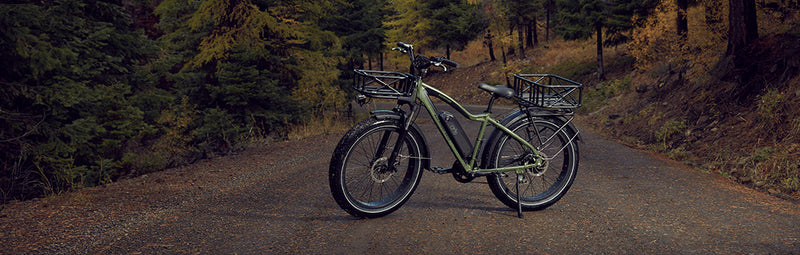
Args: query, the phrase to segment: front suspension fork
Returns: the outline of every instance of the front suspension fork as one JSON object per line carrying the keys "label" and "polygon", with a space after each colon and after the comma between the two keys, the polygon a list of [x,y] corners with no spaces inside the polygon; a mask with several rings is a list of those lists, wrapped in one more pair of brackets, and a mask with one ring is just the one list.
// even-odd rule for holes
{"label": "front suspension fork", "polygon": [[[410,113],[406,114],[399,106],[392,110],[396,112],[402,116],[401,121],[403,125],[395,142],[390,155],[387,162],[387,167],[388,165],[390,171],[397,171],[395,169],[400,151],[402,147],[402,142],[405,140],[412,123],[415,117],[415,115],[418,106],[411,103],[407,103],[410,107]],[[390,139],[391,131],[386,131],[382,137],[377,151],[373,162],[381,157],[385,151]]]}

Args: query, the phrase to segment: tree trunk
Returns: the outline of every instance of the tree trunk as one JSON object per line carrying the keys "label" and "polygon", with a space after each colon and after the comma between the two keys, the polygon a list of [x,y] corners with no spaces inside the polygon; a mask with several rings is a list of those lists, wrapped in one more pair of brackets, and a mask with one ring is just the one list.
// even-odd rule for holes
{"label": "tree trunk", "polygon": [[533,39],[533,46],[537,46],[538,44],[538,27],[537,20],[535,17],[532,21]]}
{"label": "tree trunk", "polygon": [[521,15],[518,19],[518,23],[517,25],[518,31],[518,35],[519,43],[518,41],[519,49],[519,55],[520,59],[525,59],[524,47],[523,28],[522,24],[523,24]]}
{"label": "tree trunk", "polygon": [[450,59],[450,49],[451,49],[449,44],[447,45],[446,46],[446,59]]}
{"label": "tree trunk", "polygon": [[687,16],[688,0],[675,0],[678,8],[676,19],[676,23],[677,33],[681,40],[681,43],[685,43],[687,37],[688,31],[688,23]]}
{"label": "tree trunk", "polygon": [[758,38],[758,30],[755,1],[753,0],[730,0],[729,13],[729,24],[728,43],[726,53],[727,56],[736,56],[741,55],[747,46]]}
{"label": "tree trunk", "polygon": [[550,17],[551,13],[549,7],[546,11],[546,16],[545,33],[545,41],[549,41],[550,21]]}
{"label": "tree trunk", "polygon": [[[515,28],[516,22],[514,21],[510,22],[509,23],[509,33],[506,35],[510,38],[511,38],[512,42],[508,49],[506,54],[510,56],[515,54],[515,48],[516,48],[513,44],[513,35]],[[505,64],[505,59],[504,62]]]}
{"label": "tree trunk", "polygon": [[503,64],[507,64],[507,62],[505,48],[504,46],[501,46],[501,51]]}
{"label": "tree trunk", "polygon": [[605,80],[603,60],[603,45],[602,26],[601,24],[597,24],[596,26],[595,24],[596,29],[597,41],[597,51],[598,73],[598,78],[601,80]]}
{"label": "tree trunk", "polygon": [[531,49],[534,45],[534,38],[535,28],[532,23],[536,21],[534,20],[527,22],[526,46]]}
{"label": "tree trunk", "polygon": [[763,89],[763,82],[752,82],[757,73],[757,68],[750,58],[747,50],[748,46],[758,39],[755,0],[730,0],[729,13],[728,43],[725,55],[725,59],[721,61],[724,72],[735,82],[739,85],[735,92],[728,96],[741,103],[752,100],[752,96]]}
{"label": "tree trunk", "polygon": [[484,38],[484,44],[487,48],[488,47],[490,59],[490,61],[495,61],[496,59],[493,48],[493,38],[494,36],[492,35],[490,30],[487,30],[487,33],[485,37]]}
{"label": "tree trunk", "polygon": [[495,61],[496,59],[496,57],[495,57],[492,45],[490,43],[489,48],[490,61]]}

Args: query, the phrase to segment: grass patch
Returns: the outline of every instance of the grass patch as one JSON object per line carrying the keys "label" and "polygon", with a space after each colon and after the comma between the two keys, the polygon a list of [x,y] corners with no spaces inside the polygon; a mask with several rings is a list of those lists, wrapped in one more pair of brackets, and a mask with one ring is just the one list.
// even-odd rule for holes
{"label": "grass patch", "polygon": [[786,147],[777,148],[770,146],[766,146],[755,149],[749,157],[744,160],[744,173],[752,179],[763,182],[764,187],[773,188],[778,188],[793,191],[800,190],[800,162],[797,157],[797,143]]}
{"label": "grass patch", "polygon": [[759,128],[769,131],[774,130],[777,125],[784,120],[783,112],[784,103],[786,99],[786,96],[776,89],[768,89],[758,98],[756,113],[759,125]]}
{"label": "grass patch", "polygon": [[602,82],[594,86],[584,88],[582,107],[576,110],[580,113],[587,113],[594,112],[598,110],[609,103],[608,100],[617,96],[625,94],[631,91],[631,75],[626,75],[620,79],[612,80],[606,82]]}
{"label": "grass patch", "polygon": [[365,117],[358,114],[349,116],[345,113],[334,112],[332,113],[321,114],[314,118],[312,118],[303,123],[290,127],[287,137],[290,140],[297,140],[310,137],[335,133],[342,133],[346,131],[355,123],[354,120],[361,119],[358,117]]}
{"label": "grass patch", "polygon": [[573,60],[569,60],[558,64],[546,70],[545,73],[549,73],[558,75],[568,79],[576,79],[579,77],[584,77],[592,74],[597,71],[597,62],[577,62]]}

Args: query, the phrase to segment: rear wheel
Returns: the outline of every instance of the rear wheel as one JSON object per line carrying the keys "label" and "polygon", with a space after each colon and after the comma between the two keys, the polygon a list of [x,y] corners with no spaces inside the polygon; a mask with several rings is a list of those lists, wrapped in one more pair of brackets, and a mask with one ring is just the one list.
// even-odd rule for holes
{"label": "rear wheel", "polygon": [[[512,131],[535,147],[539,151],[538,155],[508,135],[503,135],[497,139],[497,143],[489,158],[489,166],[493,168],[516,166],[530,164],[540,159],[544,159],[539,167],[532,167],[524,170],[519,181],[519,190],[522,210],[541,210],[555,203],[565,194],[572,184],[576,175],[578,164],[578,149],[571,137],[575,136],[566,128],[560,128],[564,124],[558,119],[541,119],[521,118],[507,126]],[[507,172],[488,176],[488,183],[494,195],[506,205],[514,209],[518,209],[517,188],[518,175],[513,172]]]}
{"label": "rear wheel", "polygon": [[[396,210],[408,200],[418,185],[422,172],[421,153],[421,138],[414,132],[409,132],[403,139],[399,139],[402,129],[400,120],[379,120],[374,117],[361,122],[351,129],[340,141],[335,150],[330,164],[329,179],[332,195],[340,207],[352,215],[359,217],[371,218],[384,216]],[[392,160],[392,153],[395,148],[399,149],[397,154]]]}

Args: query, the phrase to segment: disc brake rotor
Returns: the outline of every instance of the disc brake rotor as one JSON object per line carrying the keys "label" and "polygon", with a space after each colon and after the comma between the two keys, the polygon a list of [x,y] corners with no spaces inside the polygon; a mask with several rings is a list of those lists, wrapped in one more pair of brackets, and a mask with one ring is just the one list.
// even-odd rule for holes
{"label": "disc brake rotor", "polygon": [[374,161],[370,169],[370,175],[373,181],[379,183],[383,183],[387,181],[394,175],[395,171],[391,171],[388,165],[388,157],[382,157]]}
{"label": "disc brake rotor", "polygon": [[530,168],[526,170],[526,174],[532,177],[536,177],[544,175],[544,174],[547,170],[549,166],[549,160],[547,160],[547,155],[540,151],[538,156],[529,155],[530,158],[528,158],[527,163],[530,164],[536,164],[537,160],[541,162],[538,166]]}

